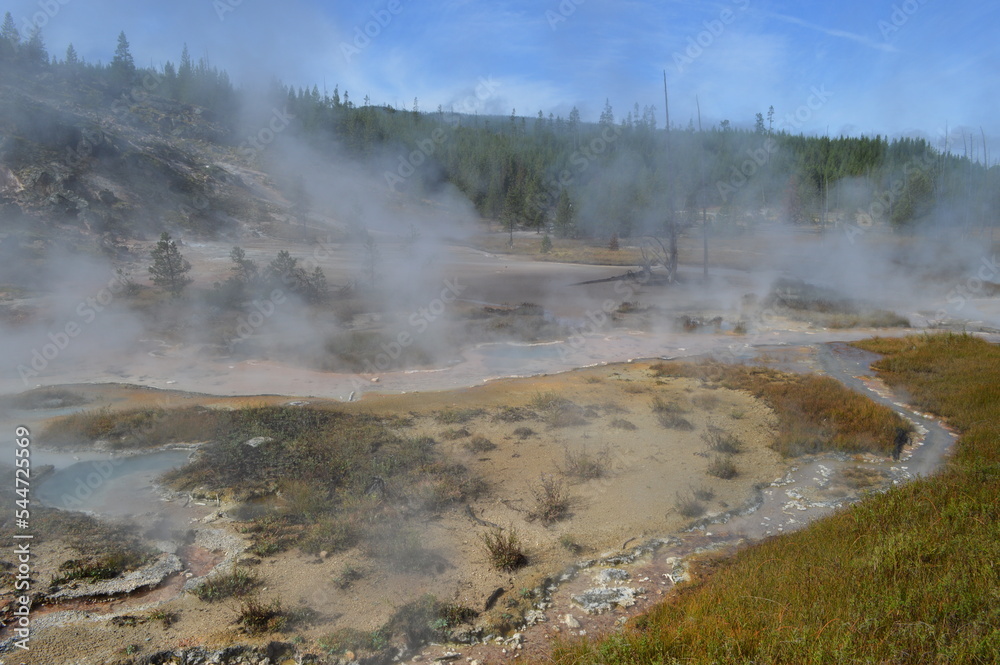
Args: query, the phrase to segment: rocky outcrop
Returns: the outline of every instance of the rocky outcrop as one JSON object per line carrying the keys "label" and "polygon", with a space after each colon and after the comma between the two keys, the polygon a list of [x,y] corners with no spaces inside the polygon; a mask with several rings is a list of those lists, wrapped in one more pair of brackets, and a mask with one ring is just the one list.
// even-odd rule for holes
{"label": "rocky outcrop", "polygon": [[0,85],[0,205],[27,216],[36,235],[55,225],[75,227],[85,234],[112,234],[124,238],[145,238],[167,229],[182,229],[206,235],[219,235],[238,228],[240,221],[267,219],[275,211],[271,203],[259,198],[240,170],[225,166],[233,160],[235,151],[228,140],[233,130],[203,109],[145,93],[134,94],[126,100],[105,100],[99,90],[71,100],[44,86]]}

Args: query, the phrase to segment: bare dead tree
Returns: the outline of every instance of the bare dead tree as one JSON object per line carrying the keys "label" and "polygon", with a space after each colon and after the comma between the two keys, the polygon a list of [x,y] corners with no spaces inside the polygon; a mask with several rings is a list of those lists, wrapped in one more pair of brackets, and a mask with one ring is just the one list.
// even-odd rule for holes
{"label": "bare dead tree", "polygon": [[665,269],[667,282],[672,283],[676,280],[678,250],[677,243],[680,231],[673,203],[673,197],[669,189],[672,183],[672,168],[673,164],[671,144],[671,131],[669,113],[669,99],[666,72],[663,72],[666,125],[665,130],[665,146],[667,154],[666,163],[666,185],[668,189],[666,193],[666,202],[667,214],[664,224],[666,235],[666,244],[657,236],[647,236],[646,242],[640,246],[643,264],[642,268],[647,273],[651,273],[654,268],[661,267]]}

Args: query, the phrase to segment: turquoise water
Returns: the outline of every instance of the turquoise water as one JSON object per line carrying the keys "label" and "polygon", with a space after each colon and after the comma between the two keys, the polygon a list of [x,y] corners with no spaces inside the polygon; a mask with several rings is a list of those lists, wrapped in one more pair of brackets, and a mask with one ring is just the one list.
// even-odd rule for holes
{"label": "turquoise water", "polygon": [[564,343],[528,345],[505,343],[480,346],[476,350],[483,360],[483,364],[492,372],[507,374],[532,374],[550,371],[554,368],[552,362],[562,360]]}
{"label": "turquoise water", "polygon": [[33,488],[34,498],[41,503],[56,508],[105,514],[128,514],[151,506],[141,505],[151,498],[154,480],[167,471],[187,463],[190,450],[173,450],[142,455],[108,458],[76,462],[57,471]]}

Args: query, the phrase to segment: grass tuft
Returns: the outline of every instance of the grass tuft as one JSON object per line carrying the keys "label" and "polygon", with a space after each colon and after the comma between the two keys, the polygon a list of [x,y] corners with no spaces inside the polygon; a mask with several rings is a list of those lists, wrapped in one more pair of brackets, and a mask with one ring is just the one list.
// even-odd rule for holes
{"label": "grass tuft", "polygon": [[704,514],[706,509],[704,503],[699,499],[693,495],[683,495],[679,493],[676,496],[675,506],[681,516],[691,519],[700,517]]}
{"label": "grass tuft", "polygon": [[591,453],[586,450],[574,451],[567,449],[565,453],[564,465],[561,469],[563,474],[579,480],[594,480],[605,476],[608,472],[608,451],[604,450],[596,454]]}
{"label": "grass tuft", "polygon": [[625,419],[619,418],[611,420],[610,425],[612,428],[619,429],[626,431],[634,431],[639,428],[633,423]]}
{"label": "grass tuft", "polygon": [[737,454],[743,451],[744,446],[741,440],[733,434],[715,426],[710,425],[705,433],[702,434],[702,438],[708,445],[711,451],[723,454]]}
{"label": "grass tuft", "polygon": [[266,603],[255,596],[250,596],[241,601],[237,616],[237,622],[249,633],[254,635],[272,632],[279,632],[287,625],[289,616],[278,599]]}
{"label": "grass tuft", "polygon": [[207,602],[213,602],[233,597],[242,598],[248,596],[260,586],[262,582],[257,574],[244,568],[238,567],[229,572],[210,576],[195,588],[192,592],[201,600]]}
{"label": "grass tuft", "polygon": [[547,526],[567,517],[569,513],[570,502],[562,482],[550,475],[541,474],[539,485],[531,490],[535,500],[535,507],[528,515],[528,520],[537,520]]}
{"label": "grass tuft", "polygon": [[482,436],[476,435],[462,446],[471,453],[486,453],[494,450],[498,447],[493,442]]}
{"label": "grass tuft", "polygon": [[730,457],[717,456],[710,463],[707,469],[707,474],[726,480],[735,478],[738,474],[738,470],[735,464]]}
{"label": "grass tuft", "polygon": [[503,572],[512,572],[528,564],[527,557],[523,550],[517,533],[512,527],[506,531],[498,528],[481,535],[481,540],[491,566],[496,570]]}

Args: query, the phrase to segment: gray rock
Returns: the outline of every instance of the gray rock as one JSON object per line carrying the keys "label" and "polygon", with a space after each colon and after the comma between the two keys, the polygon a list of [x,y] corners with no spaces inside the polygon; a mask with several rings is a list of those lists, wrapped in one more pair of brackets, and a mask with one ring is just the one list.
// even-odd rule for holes
{"label": "gray rock", "polygon": [[151,564],[140,569],[126,574],[118,578],[90,583],[82,583],[61,589],[48,595],[48,599],[57,600],[127,594],[141,589],[157,587],[169,576],[182,570],[183,566],[179,558],[174,554],[164,553]]}
{"label": "gray rock", "polygon": [[607,568],[599,571],[595,577],[595,581],[599,584],[606,585],[617,582],[621,582],[629,579],[630,575],[626,570],[618,568]]}
{"label": "gray rock", "polygon": [[612,587],[608,588],[594,588],[586,590],[580,594],[572,596],[572,601],[578,605],[585,611],[592,614],[597,614],[608,611],[616,606],[623,607],[628,607],[635,604],[636,595],[642,593],[642,589],[636,589],[629,587]]}

